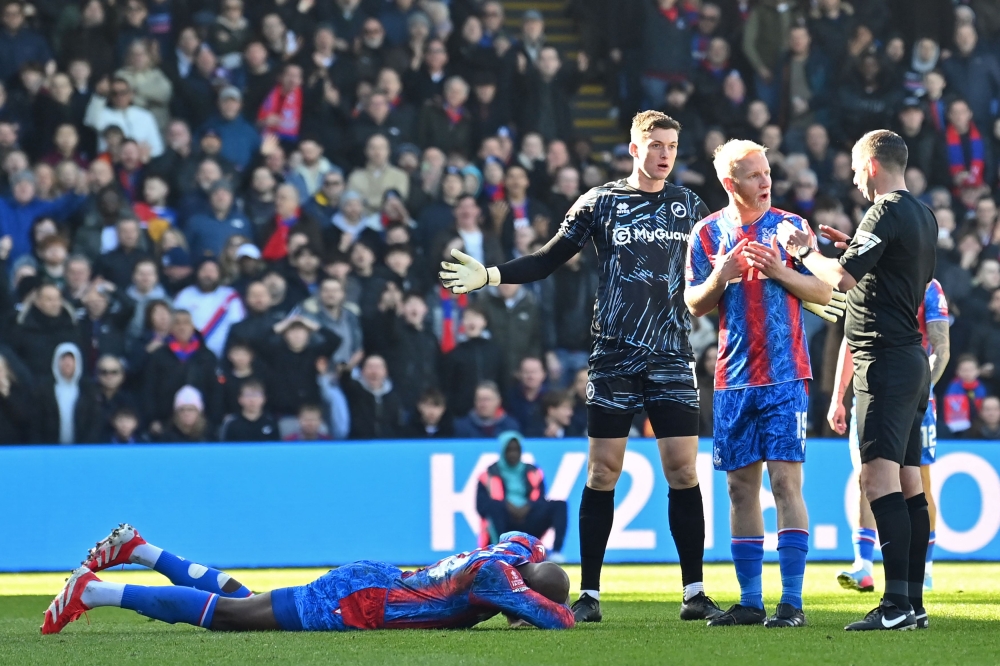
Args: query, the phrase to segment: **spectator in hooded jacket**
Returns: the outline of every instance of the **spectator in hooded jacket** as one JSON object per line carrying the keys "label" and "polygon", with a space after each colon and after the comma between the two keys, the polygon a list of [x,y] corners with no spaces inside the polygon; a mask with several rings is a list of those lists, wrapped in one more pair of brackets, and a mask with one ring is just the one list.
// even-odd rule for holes
{"label": "spectator in hooded jacket", "polygon": [[43,387],[40,394],[40,411],[36,441],[43,443],[73,444],[82,443],[96,443],[102,441],[102,429],[101,414],[95,387],[83,379],[83,364],[80,349],[74,343],[62,343],[56,348],[51,361],[52,381]]}
{"label": "spectator in hooded jacket", "polygon": [[522,460],[522,436],[517,431],[504,431],[497,437],[501,447],[501,455],[498,461],[492,465],[480,476],[476,504],[477,511],[483,519],[482,546],[497,542],[500,535],[511,530],[518,530],[540,538],[550,529],[554,530],[555,536],[552,549],[548,553],[549,560],[564,561],[561,553],[567,529],[568,511],[566,502],[561,500],[548,500],[545,495],[544,475],[541,469]]}

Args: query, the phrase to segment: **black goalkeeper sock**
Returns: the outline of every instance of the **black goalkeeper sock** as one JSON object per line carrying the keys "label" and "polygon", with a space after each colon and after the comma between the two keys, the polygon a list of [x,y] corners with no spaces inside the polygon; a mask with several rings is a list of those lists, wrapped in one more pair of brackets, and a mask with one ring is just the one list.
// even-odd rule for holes
{"label": "black goalkeeper sock", "polygon": [[614,490],[601,491],[585,486],[581,499],[579,523],[581,562],[581,589],[599,591],[601,572],[607,545],[614,519]]}
{"label": "black goalkeeper sock", "polygon": [[[909,569],[911,537],[910,515],[902,492],[894,492],[870,502],[875,519],[882,550],[885,579],[884,599],[894,604],[902,611],[909,610]],[[923,540],[927,541],[927,531]]]}
{"label": "black goalkeeper sock", "polygon": [[682,584],[685,586],[703,581],[703,568],[705,529],[702,495],[699,484],[693,487],[685,489],[670,488],[668,492],[668,515],[670,530],[678,553],[682,576]]}
{"label": "black goalkeeper sock", "polygon": [[910,603],[915,608],[923,608],[923,583],[930,528],[928,505],[925,494],[921,493],[906,500],[910,520],[911,538],[908,563],[909,577],[908,591]]}

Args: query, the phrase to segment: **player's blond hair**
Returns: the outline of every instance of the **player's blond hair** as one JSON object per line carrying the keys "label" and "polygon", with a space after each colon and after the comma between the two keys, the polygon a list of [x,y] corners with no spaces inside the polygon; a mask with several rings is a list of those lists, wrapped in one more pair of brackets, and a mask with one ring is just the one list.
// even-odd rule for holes
{"label": "player's blond hair", "polygon": [[750,155],[757,153],[765,155],[767,150],[765,146],[749,140],[731,139],[717,148],[714,153],[713,163],[720,182],[725,178],[731,178],[734,172],[735,164]]}
{"label": "player's blond hair", "polygon": [[630,137],[633,142],[640,140],[643,136],[647,135],[656,129],[673,129],[679,133],[681,129],[680,123],[663,112],[652,110],[648,110],[637,113],[633,118],[630,130]]}

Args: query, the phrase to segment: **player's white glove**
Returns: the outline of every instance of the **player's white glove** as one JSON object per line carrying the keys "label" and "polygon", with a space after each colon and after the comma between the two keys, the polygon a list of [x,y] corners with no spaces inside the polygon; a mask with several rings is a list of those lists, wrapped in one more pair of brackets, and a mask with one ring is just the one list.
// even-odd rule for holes
{"label": "player's white glove", "polygon": [[464,294],[481,288],[487,285],[496,286],[500,284],[500,277],[499,270],[495,267],[486,268],[481,262],[457,249],[453,249],[451,254],[460,263],[441,262],[442,271],[438,273],[443,285],[455,294]]}
{"label": "player's white glove", "polygon": [[846,308],[846,294],[834,288],[832,297],[830,301],[827,305],[821,305],[814,303],[803,301],[802,303],[804,308],[827,321],[835,323],[838,319],[844,315]]}

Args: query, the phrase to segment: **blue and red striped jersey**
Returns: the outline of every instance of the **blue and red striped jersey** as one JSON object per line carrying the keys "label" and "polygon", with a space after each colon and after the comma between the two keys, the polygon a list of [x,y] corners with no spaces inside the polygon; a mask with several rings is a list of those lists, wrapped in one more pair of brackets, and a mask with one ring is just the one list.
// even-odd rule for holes
{"label": "blue and red striped jersey", "polygon": [[[767,385],[812,378],[801,301],[778,283],[769,279],[757,270],[750,268],[739,278],[730,282],[719,302],[719,340],[715,384],[717,390]],[[701,285],[712,272],[716,255],[728,251],[745,238],[770,246],[779,224],[786,219],[813,235],[808,225],[801,217],[772,207],[756,222],[746,226],[729,218],[724,209],[707,217],[693,229],[689,249],[686,279],[689,286]],[[804,267],[796,265],[791,257],[779,246],[782,258],[789,266],[802,273],[809,274]]]}
{"label": "blue and red striped jersey", "polygon": [[389,590],[385,601],[384,628],[460,628],[471,627],[500,613],[524,620],[537,627],[547,629],[568,628],[574,625],[573,613],[568,606],[554,602],[527,587],[516,566],[544,561],[546,549],[537,538],[520,532],[510,532],[501,535],[497,544],[448,557],[429,567],[401,574]]}
{"label": "blue and red striped jersey", "polygon": [[929,342],[927,332],[927,323],[938,321],[949,321],[948,303],[942,287],[936,279],[932,279],[927,285],[924,298],[918,310],[918,324],[922,338],[922,345],[928,354],[932,354],[933,350]]}

